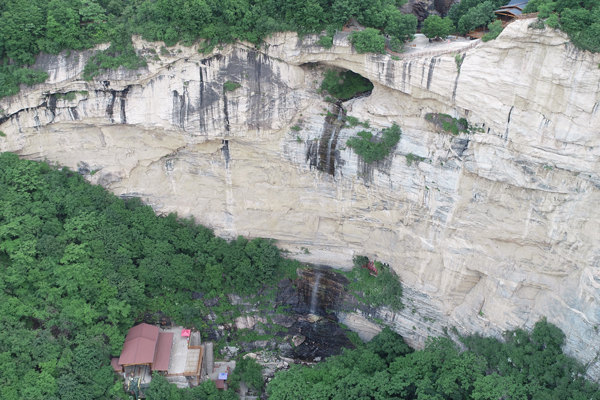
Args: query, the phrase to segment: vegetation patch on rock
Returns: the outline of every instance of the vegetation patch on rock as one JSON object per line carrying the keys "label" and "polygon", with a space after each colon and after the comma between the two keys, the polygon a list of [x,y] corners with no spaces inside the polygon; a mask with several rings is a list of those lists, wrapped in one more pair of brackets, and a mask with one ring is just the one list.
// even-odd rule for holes
{"label": "vegetation patch on rock", "polygon": [[389,128],[383,129],[382,132],[381,137],[375,137],[370,131],[361,131],[357,133],[357,136],[352,137],[347,140],[346,145],[352,148],[356,154],[360,156],[367,164],[382,160],[389,155],[393,147],[399,142],[402,132],[399,126],[395,123]]}
{"label": "vegetation patch on rock", "polygon": [[457,135],[462,132],[467,133],[478,130],[476,127],[470,126],[468,122],[465,118],[461,118],[457,119],[447,114],[437,113],[429,113],[425,115],[425,119],[444,131],[453,135]]}

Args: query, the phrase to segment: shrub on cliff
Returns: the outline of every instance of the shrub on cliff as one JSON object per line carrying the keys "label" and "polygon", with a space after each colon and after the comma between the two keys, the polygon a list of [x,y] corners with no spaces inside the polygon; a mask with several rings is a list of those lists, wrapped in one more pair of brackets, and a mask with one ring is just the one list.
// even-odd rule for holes
{"label": "shrub on cliff", "polygon": [[482,40],[482,41],[486,42],[494,39],[498,37],[503,30],[504,29],[502,26],[502,21],[498,20],[495,21],[488,25],[489,32],[483,35]]}
{"label": "shrub on cliff", "polygon": [[383,53],[385,49],[385,38],[380,34],[379,30],[372,28],[366,28],[365,30],[351,33],[350,40],[358,53]]}
{"label": "shrub on cliff", "polygon": [[352,148],[356,154],[363,158],[365,163],[369,164],[373,162],[382,160],[389,155],[391,150],[398,142],[402,133],[400,128],[395,122],[391,127],[382,130],[382,134],[380,138],[374,138],[372,133],[365,131],[358,132],[356,136],[349,138],[346,143],[347,146]]}

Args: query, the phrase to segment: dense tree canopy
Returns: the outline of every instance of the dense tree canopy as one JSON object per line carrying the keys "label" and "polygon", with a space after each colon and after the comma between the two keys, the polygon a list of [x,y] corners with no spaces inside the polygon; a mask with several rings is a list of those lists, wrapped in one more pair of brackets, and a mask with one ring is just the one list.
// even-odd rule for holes
{"label": "dense tree canopy", "polygon": [[424,21],[422,30],[421,31],[426,37],[431,38],[444,38],[450,34],[454,30],[454,26],[451,19],[447,18],[441,18],[436,15],[431,15]]}
{"label": "dense tree canopy", "polygon": [[532,333],[519,330],[507,333],[505,342],[473,336],[463,339],[467,350],[461,352],[454,342],[446,338],[430,338],[424,350],[413,352],[404,342],[402,338],[387,328],[369,344],[356,350],[345,351],[342,355],[330,358],[326,362],[310,367],[295,367],[286,372],[278,372],[267,388],[271,400],[313,399],[324,400],[330,399],[361,400],[371,399],[484,400],[515,399],[522,400],[596,400],[600,398],[597,385],[585,380],[583,368],[562,353],[561,347],[564,343],[564,334],[556,327],[543,320],[537,323]]}
{"label": "dense tree canopy", "polygon": [[211,49],[216,43],[244,40],[257,44],[270,33],[280,31],[297,31],[301,34],[340,29],[352,17],[356,17],[360,23],[386,32],[403,40],[416,32],[416,17],[403,15],[398,8],[405,0],[162,0],[5,0],[0,3],[0,97],[17,93],[20,83],[31,84],[42,82],[48,77],[44,72],[36,72],[30,69],[40,52],[55,54],[64,49],[78,50],[87,49],[99,43],[112,42],[111,48],[94,57],[86,69],[85,78],[90,79],[104,69],[111,69],[123,65],[129,68],[136,68],[145,64],[131,48],[131,34],[138,34],[150,41],[162,40],[169,47],[179,42],[189,45],[199,38],[207,39],[205,50]]}
{"label": "dense tree canopy", "polygon": [[600,1],[596,0],[559,0],[555,1],[545,0],[531,0],[527,5],[523,12],[533,12],[540,11],[539,18],[544,19],[548,18],[547,23],[552,27],[557,27],[568,33],[571,40],[577,47],[594,52],[600,52]]}
{"label": "dense tree canopy", "polygon": [[277,248],[270,241],[262,239],[247,240],[242,238],[229,242],[215,236],[211,230],[172,214],[163,218],[156,216],[153,210],[136,199],[124,201],[100,187],[87,184],[79,174],[54,168],[47,164],[21,160],[12,153],[0,154],[0,332],[0,399],[108,399],[120,388],[115,386],[109,355],[119,355],[127,330],[146,313],[162,312],[180,322],[200,328],[202,323],[198,312],[203,306],[202,300],[192,300],[192,290],[212,297],[234,292],[241,294],[257,293],[263,285],[273,284],[283,277],[293,275],[299,264],[281,257]]}

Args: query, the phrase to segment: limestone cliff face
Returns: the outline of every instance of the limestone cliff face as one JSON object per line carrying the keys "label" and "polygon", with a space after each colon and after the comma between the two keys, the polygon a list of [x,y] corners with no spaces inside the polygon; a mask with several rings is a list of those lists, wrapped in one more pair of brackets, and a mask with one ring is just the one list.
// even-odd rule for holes
{"label": "limestone cliff face", "polygon": [[[88,54],[39,58],[38,65],[50,71],[50,81],[2,101],[0,151],[14,151],[30,159],[44,159],[73,168],[121,196],[140,196],[159,212],[191,216],[225,236],[273,237],[297,259],[348,269],[353,255],[364,254],[388,262],[405,282],[407,310],[396,314],[382,310],[376,315],[420,347],[428,335],[442,334],[443,327],[456,326],[461,333],[476,332],[497,336],[507,329],[532,326],[543,315],[562,329],[568,336],[567,351],[589,365],[589,376],[600,379],[600,160],[600,56],[578,51],[559,31],[531,31],[526,20],[512,23],[498,39],[460,52],[466,56],[459,70],[454,54],[392,60],[389,56],[355,54],[344,35],[337,36],[331,50],[316,46],[310,37],[302,41],[292,34],[275,35],[260,49],[237,44],[205,57],[192,48],[174,48],[162,53],[157,45],[138,41],[135,46],[152,60],[147,68],[135,71],[117,70],[88,83],[79,79]],[[345,145],[347,139],[364,128],[340,128],[335,109],[316,91],[324,65],[349,69],[368,77],[376,86],[371,96],[344,102],[344,111],[379,130],[396,122],[403,128],[403,136],[389,158],[368,166]],[[453,136],[440,131],[423,117],[433,111],[467,118],[480,132]],[[242,85],[237,90],[225,91],[223,85],[228,80]],[[405,156],[412,153],[424,159],[410,164]],[[78,91],[71,101],[55,94]]]}

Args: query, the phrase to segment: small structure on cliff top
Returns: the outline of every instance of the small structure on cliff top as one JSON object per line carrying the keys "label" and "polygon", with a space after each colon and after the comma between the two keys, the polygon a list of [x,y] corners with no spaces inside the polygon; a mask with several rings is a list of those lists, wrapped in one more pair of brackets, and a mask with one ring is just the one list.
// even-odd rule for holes
{"label": "small structure on cliff top", "polygon": [[503,21],[511,21],[517,18],[522,14],[525,7],[528,4],[529,0],[513,0],[508,4],[495,11],[496,16]]}

